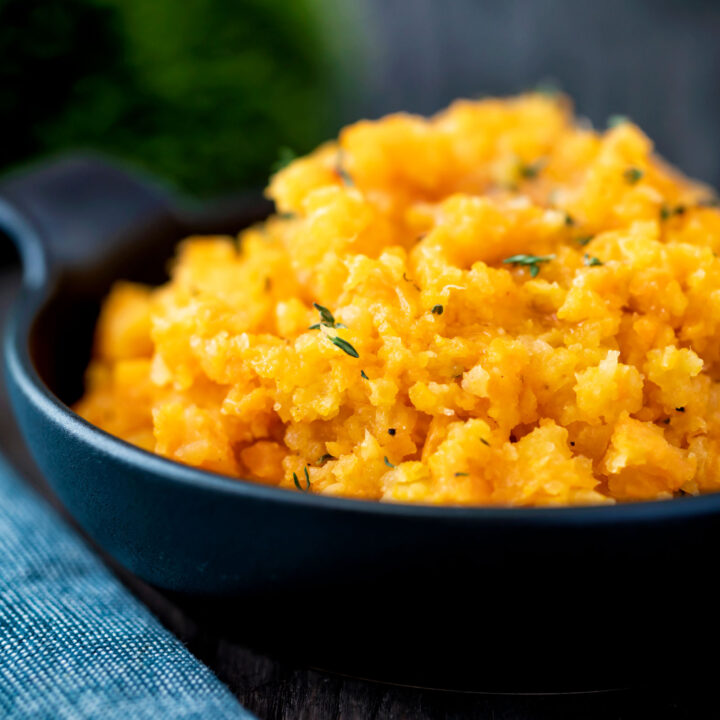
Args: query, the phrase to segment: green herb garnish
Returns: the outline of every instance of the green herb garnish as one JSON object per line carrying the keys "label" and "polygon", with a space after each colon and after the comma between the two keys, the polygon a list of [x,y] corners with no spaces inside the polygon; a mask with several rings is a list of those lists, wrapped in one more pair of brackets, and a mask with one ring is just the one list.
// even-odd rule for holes
{"label": "green herb garnish", "polygon": [[673,207],[663,204],[660,210],[660,220],[667,220],[673,216],[677,216],[682,215],[686,212],[686,206],[682,204]]}
{"label": "green herb garnish", "polygon": [[364,370],[361,370],[361,374],[360,372],[362,378],[367,380],[369,379]]}
{"label": "green herb garnish", "polygon": [[575,220],[570,214],[566,212],[565,215],[565,225],[569,227],[571,227],[575,225]]}
{"label": "green herb garnish", "polygon": [[538,256],[526,254],[517,254],[503,260],[503,264],[510,264],[524,266],[528,266],[531,277],[536,277],[538,274],[540,269],[539,264],[551,261],[556,258],[554,254],[545,256]]}
{"label": "green herb garnish", "polygon": [[387,456],[384,456],[384,463],[390,468],[395,468],[396,466],[392,464],[389,460]]}
{"label": "green herb garnish", "polygon": [[352,178],[346,170],[341,167],[339,167],[335,170],[343,182],[346,186],[350,187],[354,186],[354,182]]}
{"label": "green herb garnish", "polygon": [[594,237],[594,235],[586,235],[588,236],[583,236],[576,239],[576,241],[579,245],[584,247],[592,241]]}
{"label": "green herb garnish", "polygon": [[484,445],[489,446],[491,446],[490,445],[489,441],[484,438],[480,438],[480,440]]}
{"label": "green herb garnish", "polygon": [[337,336],[333,337],[330,337],[331,342],[350,356],[355,358],[359,358],[359,354],[351,344],[345,340]]}
{"label": "green herb garnish", "polygon": [[617,126],[631,121],[629,119],[626,115],[615,114],[608,117],[607,124],[608,128],[613,128]]}
{"label": "green herb garnish", "polygon": [[298,490],[305,492],[309,491],[310,485],[310,480],[307,465],[304,468],[304,473],[306,485],[305,489],[301,485],[297,475],[294,471],[293,476],[294,483]]}
{"label": "green herb garnish", "polygon": [[442,315],[444,311],[444,306],[439,304],[434,306],[431,311],[433,313],[431,314]]}
{"label": "green herb garnish", "polygon": [[408,278],[406,272],[403,272],[403,277],[402,275],[404,281],[411,283],[416,290],[419,291],[421,290],[417,283],[412,280],[412,279]]}
{"label": "green herb garnish", "polygon": [[590,254],[585,253],[583,257],[583,261],[586,266],[593,267],[597,266],[601,266],[604,264],[596,257],[588,255]]}
{"label": "green herb garnish", "polygon": [[322,321],[309,326],[310,330],[318,329],[322,326],[333,328],[346,328],[347,326],[337,322],[330,310],[314,301],[313,305],[318,311]]}
{"label": "green herb garnish", "polygon": [[337,459],[329,453],[325,453],[318,459],[317,464],[322,466],[323,465],[324,465],[327,461]]}
{"label": "green herb garnish", "polygon": [[521,178],[529,180],[537,178],[539,174],[546,164],[546,160],[541,158],[532,163],[527,164],[521,162],[518,168],[518,172]]}
{"label": "green herb garnish", "polygon": [[469,476],[469,473],[465,472],[458,472],[454,473],[455,478],[456,477],[465,477]]}
{"label": "green herb garnish", "polygon": [[321,317],[322,323],[327,325],[331,327],[335,327],[335,320],[333,314],[325,307],[313,301],[313,307],[318,310]]}
{"label": "green herb garnish", "polygon": [[344,167],[344,154],[341,149],[338,153],[335,169],[336,173],[342,181],[344,185],[350,187],[354,186],[354,181],[350,175]]}
{"label": "green herb garnish", "polygon": [[628,183],[632,185],[636,184],[644,175],[644,171],[636,167],[630,167],[623,172],[623,176]]}

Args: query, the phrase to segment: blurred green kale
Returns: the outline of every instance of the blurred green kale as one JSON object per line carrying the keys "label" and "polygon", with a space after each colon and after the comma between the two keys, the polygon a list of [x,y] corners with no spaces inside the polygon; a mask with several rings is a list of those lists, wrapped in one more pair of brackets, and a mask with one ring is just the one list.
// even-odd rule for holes
{"label": "blurred green kale", "polygon": [[322,24],[330,3],[309,0],[0,0],[0,116],[5,135],[0,146],[0,169],[51,151],[69,148],[94,148],[119,156],[164,177],[188,192],[206,195],[264,183],[281,146],[305,153],[335,129],[333,94],[336,68]]}

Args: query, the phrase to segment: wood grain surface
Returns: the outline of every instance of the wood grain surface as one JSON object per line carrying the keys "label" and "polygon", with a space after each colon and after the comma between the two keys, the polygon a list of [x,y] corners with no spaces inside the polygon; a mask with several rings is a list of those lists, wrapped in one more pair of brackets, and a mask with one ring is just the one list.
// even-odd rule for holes
{"label": "wood grain surface", "polygon": [[[715,682],[706,682],[696,687],[678,686],[676,679],[678,670],[693,665],[691,658],[678,658],[677,668],[668,668],[666,677],[659,678],[656,687],[630,688],[609,692],[572,695],[538,696],[517,696],[459,693],[386,685],[341,676],[309,668],[255,651],[198,623],[187,608],[128,574],[105,558],[117,575],[157,616],[172,631],[229,686],[243,705],[264,720],[341,718],[345,720],[405,718],[420,720],[440,718],[474,718],[498,720],[534,720],[564,718],[600,720],[707,718],[720,717],[715,696]],[[65,513],[49,491],[28,453],[13,420],[3,383],[0,389],[0,450],[39,491],[61,512]],[[0,272],[0,326],[20,282],[16,263],[9,262]]]}

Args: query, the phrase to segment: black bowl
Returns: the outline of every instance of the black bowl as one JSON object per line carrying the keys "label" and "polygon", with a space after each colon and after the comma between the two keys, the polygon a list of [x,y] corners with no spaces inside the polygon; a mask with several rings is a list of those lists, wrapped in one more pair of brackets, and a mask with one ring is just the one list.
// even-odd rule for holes
{"label": "black bowl", "polygon": [[615,687],[682,667],[697,668],[689,654],[715,638],[713,569],[720,540],[720,495],[611,506],[545,509],[438,507],[377,503],[302,494],[200,471],[140,450],[88,424],[68,407],[80,394],[100,301],[116,277],[160,283],[175,242],[195,232],[234,232],[268,214],[270,205],[259,196],[208,209],[182,203],[151,182],[131,176],[103,160],[72,156],[9,178],[0,187],[0,227],[17,241],[25,267],[24,284],[5,338],[6,375],[15,411],[33,455],[67,509],[94,541],[121,564],[151,584],[180,594],[206,617],[250,643],[286,651],[308,663],[362,676],[421,685],[500,691],[559,691]]}

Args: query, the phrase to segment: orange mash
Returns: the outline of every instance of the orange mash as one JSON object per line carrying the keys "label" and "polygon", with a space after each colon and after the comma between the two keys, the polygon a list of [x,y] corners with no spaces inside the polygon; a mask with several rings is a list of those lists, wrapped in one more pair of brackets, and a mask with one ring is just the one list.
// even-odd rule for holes
{"label": "orange mash", "polygon": [[168,284],[156,289],[119,281],[103,305],[85,395],[75,408],[86,420],[140,447],[199,468],[304,492],[386,501],[449,504],[557,505],[665,498],[720,489],[720,212],[709,189],[688,180],[654,156],[649,138],[627,120],[601,133],[574,119],[566,98],[532,94],[508,99],[457,102],[431,119],[404,114],[349,125],[338,138],[275,174],[268,190],[279,212],[264,223],[233,237],[193,237],[180,244]]}

